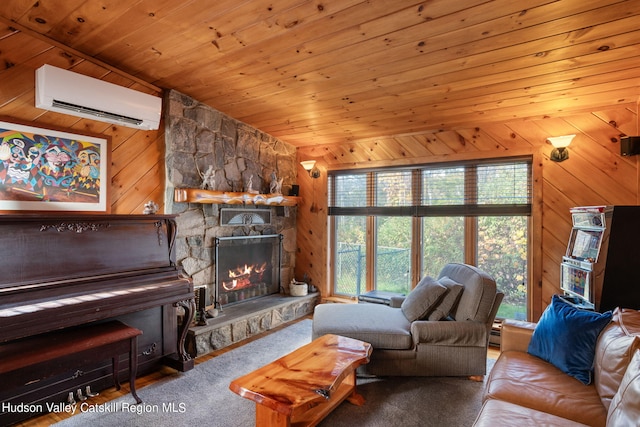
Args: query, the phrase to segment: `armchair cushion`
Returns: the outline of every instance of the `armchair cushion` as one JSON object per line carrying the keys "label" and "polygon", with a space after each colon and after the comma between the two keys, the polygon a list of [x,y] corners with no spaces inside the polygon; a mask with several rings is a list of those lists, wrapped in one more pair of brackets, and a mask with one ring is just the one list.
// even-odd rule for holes
{"label": "armchair cushion", "polygon": [[389,302],[389,306],[395,308],[400,308],[402,304],[406,298],[407,297],[403,295],[401,296],[391,296]]}
{"label": "armchair cushion", "polygon": [[557,295],[553,295],[551,303],[545,310],[536,326],[528,348],[528,353],[552,364],[565,373],[574,377],[585,384],[591,384],[596,343],[600,333],[612,319],[611,311],[602,314],[579,309],[562,299]]}
{"label": "armchair cushion", "polygon": [[519,321],[511,319],[504,319],[502,323],[500,350],[501,352],[514,350],[526,353],[532,336],[535,329],[536,323],[524,321]]}
{"label": "armchair cushion", "polygon": [[640,400],[640,351],[636,351],[626,371],[619,388],[611,402],[607,418],[607,426],[629,426],[636,425],[640,419],[640,405],[637,404]]}
{"label": "armchair cushion", "polygon": [[376,349],[406,350],[412,348],[412,339],[410,333],[410,324],[399,308],[393,308],[383,304],[367,303],[359,304],[320,304],[315,307],[312,329],[313,340],[325,334],[336,334],[368,342]]}
{"label": "armchair cushion", "polygon": [[451,312],[458,301],[463,290],[465,287],[446,276],[439,279],[438,282],[446,287],[448,291],[429,315],[427,320],[436,321],[446,318]]}
{"label": "armchair cushion", "polygon": [[487,330],[485,325],[479,322],[465,321],[416,321],[411,324],[411,333],[415,345],[422,344],[468,347],[472,346],[481,347],[485,347],[487,342]]}
{"label": "armchair cushion", "polygon": [[613,321],[607,325],[600,335],[597,342],[594,364],[594,383],[604,406],[608,409],[612,399],[619,388],[620,383],[631,360],[636,350],[640,349],[640,317],[637,310],[616,308],[613,314]]}
{"label": "armchair cushion", "polygon": [[[604,426],[606,421],[607,413],[598,396],[594,385],[586,386],[551,364],[525,352],[515,351],[507,351],[501,353],[487,379],[483,400],[492,399],[510,402],[517,405],[553,414],[557,416],[592,426]],[[524,427],[528,424],[519,424]]]}
{"label": "armchair cushion", "polygon": [[488,322],[494,305],[497,290],[494,279],[481,269],[470,265],[458,263],[449,263],[440,271],[439,278],[448,277],[455,281],[464,285],[464,290],[461,295],[458,303],[451,314],[451,317],[458,321],[464,321],[468,320],[477,321],[484,323]]}
{"label": "armchair cushion", "polygon": [[441,297],[449,290],[432,277],[424,276],[415,288],[410,292],[402,303],[401,309],[406,318],[410,322],[426,317],[430,312],[439,302]]}

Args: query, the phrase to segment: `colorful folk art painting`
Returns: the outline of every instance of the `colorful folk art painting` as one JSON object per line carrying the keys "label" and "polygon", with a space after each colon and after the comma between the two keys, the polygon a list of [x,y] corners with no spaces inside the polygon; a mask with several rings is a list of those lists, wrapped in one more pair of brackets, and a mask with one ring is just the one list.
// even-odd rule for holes
{"label": "colorful folk art painting", "polygon": [[103,161],[106,155],[106,140],[67,133],[47,130],[0,122],[0,209],[19,210],[73,210],[106,211],[106,196],[103,185],[106,181],[106,173]]}

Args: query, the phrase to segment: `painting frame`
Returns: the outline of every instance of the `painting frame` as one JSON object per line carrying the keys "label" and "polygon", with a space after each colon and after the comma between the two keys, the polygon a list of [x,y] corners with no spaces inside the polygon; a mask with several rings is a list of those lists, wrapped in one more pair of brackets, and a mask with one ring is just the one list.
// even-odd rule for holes
{"label": "painting frame", "polygon": [[110,213],[109,191],[110,137],[102,135],[79,134],[72,130],[52,127],[48,128],[0,117],[0,211],[18,212],[23,211],[40,211]]}

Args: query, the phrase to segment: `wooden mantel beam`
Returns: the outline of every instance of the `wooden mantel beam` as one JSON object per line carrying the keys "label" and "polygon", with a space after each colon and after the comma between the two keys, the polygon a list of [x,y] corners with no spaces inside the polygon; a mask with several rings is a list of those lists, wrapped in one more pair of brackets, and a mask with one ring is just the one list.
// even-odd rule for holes
{"label": "wooden mantel beam", "polygon": [[296,206],[299,198],[292,196],[285,196],[281,194],[261,194],[245,192],[229,192],[191,188],[176,188],[174,191],[174,201],[178,203],[227,204],[260,205],[285,206]]}

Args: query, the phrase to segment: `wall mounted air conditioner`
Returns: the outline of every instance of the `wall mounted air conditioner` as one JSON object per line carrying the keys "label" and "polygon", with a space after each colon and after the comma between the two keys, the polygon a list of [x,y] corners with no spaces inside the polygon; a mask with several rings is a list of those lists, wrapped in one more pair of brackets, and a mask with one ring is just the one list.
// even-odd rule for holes
{"label": "wall mounted air conditioner", "polygon": [[63,69],[48,65],[44,65],[36,70],[36,92],[35,107],[43,109],[144,130],[153,130],[158,129],[161,115],[161,98]]}

